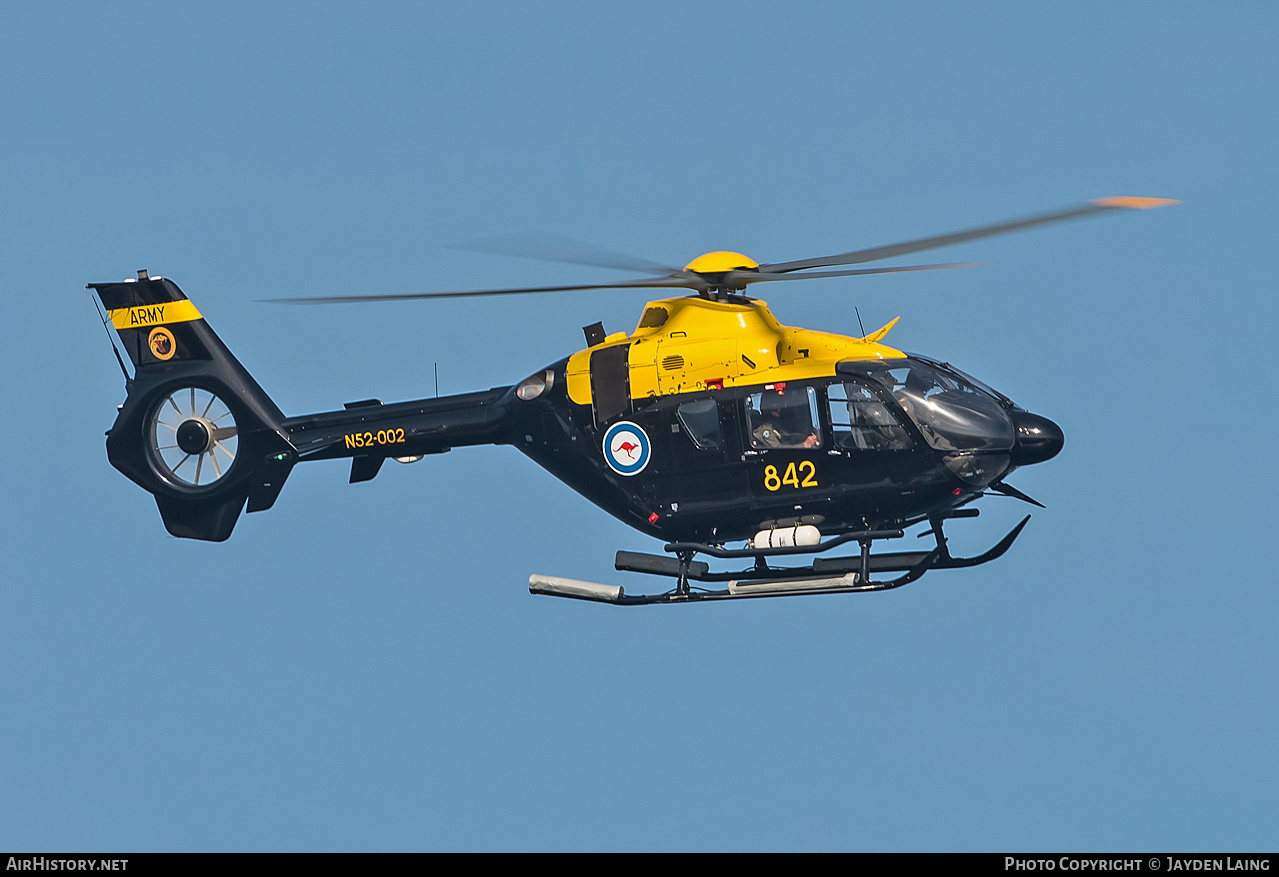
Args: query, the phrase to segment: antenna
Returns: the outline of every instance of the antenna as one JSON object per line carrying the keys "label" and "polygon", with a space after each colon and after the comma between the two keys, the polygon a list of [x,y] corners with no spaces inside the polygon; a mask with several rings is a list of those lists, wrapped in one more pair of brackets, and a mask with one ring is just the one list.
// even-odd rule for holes
{"label": "antenna", "polygon": [[96,296],[91,296],[96,310],[102,315],[102,323],[116,359],[119,364],[125,379],[126,384],[126,388],[133,382],[124,364],[118,348],[108,326],[109,319],[99,306]]}
{"label": "antenna", "polygon": [[438,398],[439,396],[438,369],[438,362],[434,362],[435,386],[435,397]]}
{"label": "antenna", "polygon": [[857,317],[859,325],[859,328],[862,334],[862,337],[865,338],[866,334],[861,320],[859,311],[855,305],[855,313]]}

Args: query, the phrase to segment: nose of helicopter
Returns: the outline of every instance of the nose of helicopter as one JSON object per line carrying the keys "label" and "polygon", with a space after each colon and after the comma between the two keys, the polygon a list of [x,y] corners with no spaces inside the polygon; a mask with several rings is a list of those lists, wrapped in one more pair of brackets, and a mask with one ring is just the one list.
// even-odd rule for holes
{"label": "nose of helicopter", "polygon": [[1049,460],[1058,454],[1064,445],[1064,433],[1056,423],[1042,416],[1023,411],[1010,412],[1016,431],[1016,439],[1011,455],[1013,464],[1017,466],[1029,465]]}

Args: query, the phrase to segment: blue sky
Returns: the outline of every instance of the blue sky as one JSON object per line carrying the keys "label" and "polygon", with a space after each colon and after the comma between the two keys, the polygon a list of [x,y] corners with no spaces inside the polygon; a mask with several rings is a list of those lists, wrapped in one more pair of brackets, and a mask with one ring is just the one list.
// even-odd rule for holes
{"label": "blue sky", "polygon": [[[1273,559],[1275,395],[1267,380],[1276,314],[1273,254],[1279,14],[1270,3],[1195,3],[953,4],[365,4],[19,4],[0,33],[0,242],[11,325],[0,351],[6,419],[0,531],[0,848],[47,850],[1261,850],[1276,844],[1276,595]],[[940,574],[890,594],[626,610],[529,596],[529,572],[640,585],[611,566],[615,549],[656,550],[509,448],[464,448],[352,487],[340,462],[301,467],[271,511],[242,518],[230,542],[213,546],[168,538],[151,499],[107,465],[102,440],[124,388],[83,284],[126,277],[142,266],[175,279],[286,413],[326,410],[360,398],[405,399],[448,393],[505,385],[580,347],[583,324],[631,329],[646,299],[642,291],[325,308],[261,304],[268,297],[614,281],[612,272],[462,252],[448,245],[493,235],[545,230],[674,265],[722,247],[774,262],[884,243],[1115,194],[1181,198],[1183,205],[953,247],[936,259],[993,262],[983,269],[823,281],[768,292],[783,323],[846,333],[902,315],[888,343],[948,359],[1065,428],[1063,455],[1012,480],[1048,505],[999,564]],[[992,497],[953,537],[963,551],[985,548],[1024,513],[1017,502]]]}

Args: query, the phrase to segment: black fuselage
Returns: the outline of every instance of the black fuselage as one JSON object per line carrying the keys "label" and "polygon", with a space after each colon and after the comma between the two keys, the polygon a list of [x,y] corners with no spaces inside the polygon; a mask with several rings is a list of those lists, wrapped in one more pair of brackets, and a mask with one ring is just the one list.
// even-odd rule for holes
{"label": "black fuselage", "polygon": [[[371,479],[386,457],[409,458],[476,444],[511,444],[594,504],[644,533],[663,540],[718,543],[746,539],[762,529],[810,523],[829,533],[897,526],[963,505],[1017,466],[1051,457],[1061,447],[1060,430],[1050,421],[1025,412],[995,394],[981,390],[984,421],[965,423],[967,448],[956,448],[916,417],[883,386],[867,378],[857,363],[841,364],[837,375],[787,386],[784,392],[809,399],[811,447],[802,447],[798,438],[773,448],[761,440],[759,401],[777,389],[743,386],[634,400],[627,410],[599,423],[593,406],[572,403],[561,379],[531,400],[518,397],[516,387],[389,405],[370,400],[340,411],[285,419],[283,425],[301,460],[353,457],[352,481]],[[858,388],[890,424],[859,427],[849,393]],[[620,426],[624,433],[610,466],[606,437]],[[617,463],[636,462],[646,453],[641,470],[628,475]],[[903,363],[934,371],[944,366],[911,359]],[[543,373],[562,375],[567,359],[549,366]],[[647,449],[626,439],[642,431]],[[933,395],[931,405],[944,408],[948,403],[943,395]],[[1025,424],[1033,424],[1040,434],[1035,445]]]}

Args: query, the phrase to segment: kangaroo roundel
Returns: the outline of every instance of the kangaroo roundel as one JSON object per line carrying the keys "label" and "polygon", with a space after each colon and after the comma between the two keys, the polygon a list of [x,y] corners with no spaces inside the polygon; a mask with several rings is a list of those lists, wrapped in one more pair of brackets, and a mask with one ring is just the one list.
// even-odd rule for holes
{"label": "kangaroo roundel", "polygon": [[650,458],[650,443],[647,435],[641,427],[631,422],[622,421],[613,425],[606,431],[603,442],[603,449],[605,460],[613,471],[625,476],[636,475],[645,468]]}

